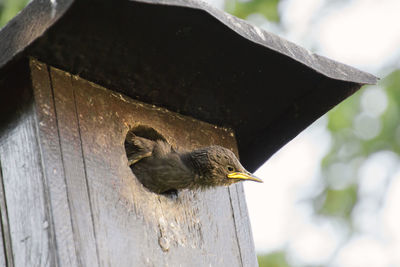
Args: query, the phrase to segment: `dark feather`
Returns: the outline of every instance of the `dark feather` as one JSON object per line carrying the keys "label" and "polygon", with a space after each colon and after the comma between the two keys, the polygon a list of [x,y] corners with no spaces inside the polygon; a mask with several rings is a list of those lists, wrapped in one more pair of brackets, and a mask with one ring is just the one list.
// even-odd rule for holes
{"label": "dark feather", "polygon": [[152,191],[158,193],[187,188],[192,189],[199,188],[203,189],[216,186],[227,186],[240,181],[237,179],[229,179],[228,174],[234,172],[241,172],[248,173],[240,163],[233,152],[220,146],[212,146],[199,149],[189,152],[178,151],[174,150],[170,144],[163,140],[152,140],[137,136],[131,132],[127,137],[125,144],[129,164],[134,174],[143,185]]}
{"label": "dark feather", "polygon": [[146,187],[155,192],[160,193],[175,189],[188,188],[193,181],[194,175],[188,167],[183,162],[179,154],[167,142],[160,140],[154,141],[131,134],[125,143],[129,163],[133,172],[136,176]]}

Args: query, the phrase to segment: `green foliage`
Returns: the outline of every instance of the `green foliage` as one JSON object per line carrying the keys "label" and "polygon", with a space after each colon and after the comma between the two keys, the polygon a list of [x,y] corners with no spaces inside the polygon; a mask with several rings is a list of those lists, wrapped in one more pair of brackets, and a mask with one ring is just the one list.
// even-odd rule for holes
{"label": "green foliage", "polygon": [[266,254],[258,255],[258,259],[259,267],[288,267],[290,266],[287,261],[285,256],[285,252],[283,251],[276,251],[278,252],[274,252]]}
{"label": "green foliage", "polygon": [[326,188],[323,195],[325,196],[322,202],[322,206],[318,210],[319,213],[334,216],[349,218],[352,210],[357,201],[357,187],[353,185],[341,190],[335,190],[330,188]]}
{"label": "green foliage", "polygon": [[11,19],[24,7],[25,7],[29,0],[0,0],[0,27],[2,27]]}
{"label": "green foliage", "polygon": [[[400,70],[395,70],[381,81],[378,86],[366,86],[333,109],[327,115],[328,121],[327,128],[331,135],[331,147],[321,163],[320,192],[313,197],[312,204],[317,215],[329,218],[334,217],[343,218],[348,224],[349,236],[355,231],[352,213],[358,202],[363,200],[363,195],[358,193],[360,180],[359,173],[360,167],[376,153],[382,151],[391,151],[400,155]],[[261,14],[271,21],[279,22],[278,4],[280,0],[226,0],[226,11],[244,19],[255,13]],[[260,266],[289,266],[285,256],[286,250],[258,256]],[[378,99],[367,97],[370,92],[383,98],[385,103],[381,106],[383,110],[374,113]],[[326,1],[324,5],[326,10],[339,3],[347,4],[348,0]]]}
{"label": "green foliage", "polygon": [[[358,169],[371,155],[377,152],[387,150],[400,154],[400,115],[399,111],[400,101],[400,70],[396,70],[379,82],[379,87],[367,86],[354,95],[349,98],[328,113],[328,128],[331,133],[332,139],[332,145],[330,150],[326,155],[322,162],[322,182],[324,186],[324,191],[313,200],[315,211],[319,214],[327,216],[343,217],[351,224],[351,213],[357,202],[358,180]],[[364,96],[368,91],[374,90],[385,96],[387,100],[387,105],[381,114],[374,116],[368,115],[369,109],[362,104]],[[356,120],[361,116],[370,117],[365,123],[367,127],[363,132],[356,128]],[[376,135],[369,135],[368,130],[369,122],[378,124],[379,128]],[[337,181],[343,181],[340,189],[332,189],[337,187]]]}
{"label": "green foliage", "polygon": [[[381,83],[385,88],[386,93],[388,97],[388,107],[381,117],[383,124],[383,129],[379,136],[380,143],[378,148],[383,149],[389,148],[398,154],[400,154],[400,141],[399,137],[400,131],[400,116],[399,112],[400,102],[400,70],[396,70],[386,77]],[[372,149],[376,146],[371,145]]]}
{"label": "green foliage", "polygon": [[278,6],[279,0],[227,0],[225,10],[230,13],[240,18],[245,19],[250,15],[256,13],[261,14],[271,21],[278,22],[279,20]]}
{"label": "green foliage", "polygon": [[360,97],[358,96],[360,92],[357,92],[355,96],[350,97],[345,100],[338,106],[337,106],[329,112],[329,116],[328,129],[332,132],[337,132],[346,128],[350,128],[352,126],[353,118],[357,113],[357,109],[359,102]]}

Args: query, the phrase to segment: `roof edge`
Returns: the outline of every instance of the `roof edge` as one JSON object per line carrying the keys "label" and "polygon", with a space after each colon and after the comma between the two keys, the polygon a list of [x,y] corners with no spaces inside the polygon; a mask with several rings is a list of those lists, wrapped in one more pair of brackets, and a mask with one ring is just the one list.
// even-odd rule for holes
{"label": "roof edge", "polygon": [[184,7],[202,10],[214,17],[230,29],[246,39],[262,46],[275,51],[303,64],[319,73],[332,79],[361,84],[376,84],[379,78],[371,74],[350,66],[328,58],[311,52],[304,48],[277,35],[264,30],[241,19],[220,10],[203,1],[193,0],[129,0],[133,2],[139,2],[151,4],[155,4]]}
{"label": "roof edge", "polygon": [[[376,84],[378,80],[374,75],[364,72],[352,67],[313,53],[283,38],[254,26],[247,22],[222,11],[212,6],[205,2],[197,0],[130,0],[128,1],[139,2],[157,5],[166,5],[183,7],[202,10],[211,15],[237,34],[250,41],[264,47],[275,51],[303,64],[308,67],[323,75],[333,79],[361,84]],[[38,38],[56,22],[68,10],[75,0],[65,0],[49,1],[33,0],[15,17],[0,30],[0,49],[3,53],[0,54],[0,68],[4,66],[14,59],[17,55],[21,53],[34,41]],[[11,33],[20,32],[16,35],[11,34]]]}
{"label": "roof edge", "polygon": [[63,15],[76,0],[63,0],[51,1],[33,0],[2,28],[0,30],[0,52],[0,68],[4,67],[23,51],[46,31],[59,19],[63,16]]}

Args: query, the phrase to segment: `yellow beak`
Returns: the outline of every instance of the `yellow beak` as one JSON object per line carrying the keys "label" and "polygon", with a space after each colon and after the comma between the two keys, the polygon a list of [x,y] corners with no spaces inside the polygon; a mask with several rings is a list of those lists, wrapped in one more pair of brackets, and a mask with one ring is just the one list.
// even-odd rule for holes
{"label": "yellow beak", "polygon": [[238,172],[234,172],[227,175],[227,177],[231,179],[248,180],[254,181],[257,182],[262,183],[264,182],[260,179],[249,173]]}

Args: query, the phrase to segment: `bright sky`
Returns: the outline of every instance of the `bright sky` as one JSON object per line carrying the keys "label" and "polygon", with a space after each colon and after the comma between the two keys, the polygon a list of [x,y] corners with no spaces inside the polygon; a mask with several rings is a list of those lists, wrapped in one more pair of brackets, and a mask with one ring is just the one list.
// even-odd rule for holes
{"label": "bright sky", "polygon": [[[400,19],[399,15],[400,9],[400,0],[367,0],[335,1],[321,0],[283,0],[280,9],[282,16],[282,22],[286,31],[285,38],[289,39],[310,49],[317,50],[318,53],[339,61],[362,69],[374,73],[390,62],[398,64],[400,57]],[[332,2],[330,8],[321,9],[325,2]],[[341,2],[345,2],[344,6]]]}
{"label": "bright sky", "polygon": [[319,48],[322,53],[340,61],[351,64],[369,71],[373,72],[382,67],[389,61],[395,60],[399,61],[400,27],[400,0],[355,0],[348,7],[330,11],[322,21],[316,33],[320,43]]}
{"label": "bright sky", "polygon": [[[291,261],[304,264],[328,265],[326,261],[332,256],[338,245],[344,242],[343,222],[312,218],[312,208],[304,201],[304,197],[319,191],[317,176],[321,158],[329,147],[330,138],[329,133],[325,128],[326,120],[322,118],[280,150],[256,172],[257,176],[264,178],[264,185],[245,183],[246,196],[256,248],[260,253],[287,248],[290,253]],[[285,38],[328,57],[359,68],[377,75],[384,75],[383,66],[400,66],[400,0],[364,0],[342,1],[332,2],[331,8],[322,8],[327,0],[282,0],[280,6],[283,26],[285,30]],[[328,266],[348,266],[361,267],[400,266],[400,171],[398,157],[390,152],[381,152],[372,156],[361,169],[359,175],[361,200],[354,213],[356,217],[355,222],[362,231],[354,237],[339,251],[335,261]],[[377,116],[384,111],[387,105],[386,96],[377,88],[363,89],[362,106],[371,117]],[[259,26],[282,35],[279,28],[257,16],[252,16],[251,21]],[[389,191],[384,193],[384,185],[390,181]],[[222,0],[208,0],[216,4],[222,5]],[[383,208],[379,209],[377,203],[383,201]],[[391,173],[395,173],[394,178],[389,179]]]}

